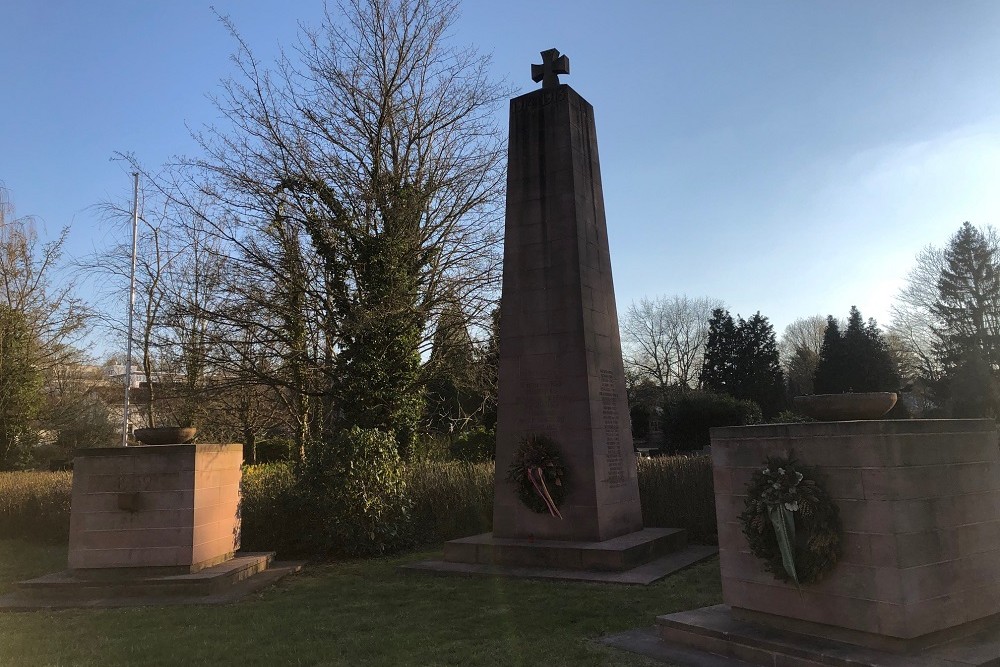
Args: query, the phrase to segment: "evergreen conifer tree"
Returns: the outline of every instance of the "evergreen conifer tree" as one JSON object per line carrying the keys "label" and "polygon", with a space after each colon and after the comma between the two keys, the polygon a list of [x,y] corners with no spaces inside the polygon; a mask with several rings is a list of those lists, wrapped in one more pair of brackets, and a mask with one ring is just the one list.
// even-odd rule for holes
{"label": "evergreen conifer tree", "polygon": [[832,315],[827,317],[827,325],[814,378],[814,388],[817,394],[841,393],[848,390],[844,388],[848,383],[844,375],[846,363],[843,341],[837,321]]}
{"label": "evergreen conifer tree", "polygon": [[815,393],[825,394],[834,393],[895,391],[899,388],[900,378],[886,340],[874,319],[870,319],[865,323],[859,310],[852,305],[846,330],[842,333],[836,320],[830,315],[814,379]]}
{"label": "evergreen conifer tree", "polygon": [[1000,368],[1000,263],[996,246],[978,229],[966,222],[952,238],[945,252],[945,264],[938,281],[938,299],[931,307],[931,311],[940,321],[936,330],[939,340],[936,351],[946,370],[962,363],[975,351],[979,351],[988,364],[995,370]]}
{"label": "evergreen conifer tree", "polygon": [[735,323],[728,311],[718,308],[713,311],[709,323],[709,331],[704,354],[704,362],[700,377],[702,388],[717,393],[730,393],[736,381],[735,375],[737,339]]}
{"label": "evergreen conifer tree", "polygon": [[945,263],[938,280],[938,298],[929,310],[937,319],[935,353],[942,368],[942,378],[935,388],[935,398],[939,405],[947,406],[952,416],[973,417],[997,416],[1000,412],[997,396],[997,379],[1000,372],[1000,251],[995,240],[966,221],[951,239],[945,251]]}
{"label": "evergreen conifer tree", "polygon": [[765,418],[775,416],[784,406],[784,379],[781,367],[775,333],[767,318],[757,312],[747,320],[740,319],[737,327],[738,339],[737,369],[739,376],[737,390],[733,395],[739,399],[752,400],[758,403]]}
{"label": "evergreen conifer tree", "polygon": [[771,417],[782,409],[784,398],[784,383],[774,331],[767,319],[758,312],[747,321],[740,317],[735,322],[729,312],[717,308],[709,322],[709,332],[701,378],[702,388],[712,392],[726,394],[738,399],[756,401],[765,417]]}

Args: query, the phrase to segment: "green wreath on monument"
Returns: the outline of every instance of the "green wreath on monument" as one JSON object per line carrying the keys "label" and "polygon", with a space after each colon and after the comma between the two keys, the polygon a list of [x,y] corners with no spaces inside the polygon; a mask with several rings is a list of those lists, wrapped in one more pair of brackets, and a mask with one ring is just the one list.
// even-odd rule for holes
{"label": "green wreath on monument", "polygon": [[558,444],[550,437],[543,435],[530,435],[521,439],[514,454],[513,460],[507,471],[507,480],[514,484],[520,501],[534,513],[547,513],[562,520],[559,508],[567,493],[567,475]]}
{"label": "green wreath on monument", "polygon": [[764,561],[764,568],[779,580],[799,584],[815,584],[835,566],[842,554],[843,531],[838,509],[826,491],[816,480],[814,470],[801,465],[790,455],[786,457],[768,457],[762,469],[755,471],[748,485],[744,512],[738,516],[743,532],[748,541],[751,553]]}

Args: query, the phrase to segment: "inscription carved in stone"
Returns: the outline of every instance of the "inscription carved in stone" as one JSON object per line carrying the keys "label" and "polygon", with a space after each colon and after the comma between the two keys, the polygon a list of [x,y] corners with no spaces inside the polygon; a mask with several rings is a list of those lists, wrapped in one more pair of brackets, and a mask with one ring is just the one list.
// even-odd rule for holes
{"label": "inscription carved in stone", "polygon": [[618,394],[615,390],[613,371],[601,369],[600,374],[600,392],[604,427],[607,446],[607,463],[608,473],[607,482],[610,488],[619,488],[625,485],[624,464],[620,438],[618,411]]}
{"label": "inscription carved in stone", "polygon": [[533,109],[543,107],[557,101],[563,101],[567,99],[567,93],[565,89],[557,89],[553,91],[546,91],[540,95],[536,95],[525,98],[515,98],[513,101],[515,111],[522,111],[526,109]]}

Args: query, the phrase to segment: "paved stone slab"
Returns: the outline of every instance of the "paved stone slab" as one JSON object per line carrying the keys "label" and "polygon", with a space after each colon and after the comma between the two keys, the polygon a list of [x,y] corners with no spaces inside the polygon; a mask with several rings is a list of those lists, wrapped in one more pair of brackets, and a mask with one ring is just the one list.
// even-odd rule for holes
{"label": "paved stone slab", "polygon": [[691,545],[684,549],[659,558],[629,570],[615,572],[607,571],[513,566],[506,566],[475,563],[462,563],[439,560],[423,561],[400,566],[401,571],[418,571],[446,575],[465,575],[590,582],[636,585],[648,585],[680,570],[714,556],[718,550],[713,546]]}
{"label": "paved stone slab", "polygon": [[746,667],[752,664],[741,660],[711,654],[679,646],[668,645],[660,640],[655,627],[639,628],[599,638],[600,643],[674,665],[682,665],[692,667]]}

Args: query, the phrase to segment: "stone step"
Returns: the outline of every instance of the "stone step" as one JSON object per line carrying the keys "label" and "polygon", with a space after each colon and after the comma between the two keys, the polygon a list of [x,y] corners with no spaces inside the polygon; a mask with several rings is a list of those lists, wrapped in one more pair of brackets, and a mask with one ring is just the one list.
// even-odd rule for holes
{"label": "stone step", "polygon": [[422,572],[430,574],[498,577],[634,585],[649,585],[680,570],[717,555],[718,550],[715,546],[690,545],[683,549],[670,553],[628,570],[616,571],[606,571],[541,567],[511,566],[475,563],[450,562],[442,560],[420,561],[399,566],[399,570],[405,572]]}
{"label": "stone step", "polygon": [[124,574],[113,578],[82,576],[73,571],[55,573],[18,583],[18,588],[36,598],[80,599],[115,597],[130,598],[183,596],[187,597],[212,595],[226,590],[266,570],[273,560],[274,552],[241,554],[226,562],[189,574],[131,576]]}
{"label": "stone step", "polygon": [[600,542],[584,542],[549,540],[532,540],[495,537],[490,533],[449,541],[444,547],[444,560],[448,562],[511,566],[542,567],[599,571],[626,571],[687,546],[686,532],[682,529],[662,528],[645,528],[645,529]]}
{"label": "stone step", "polygon": [[[657,617],[656,626],[661,641],[668,647],[683,647],[702,652],[708,656],[723,656],[755,665],[798,667],[817,667],[824,665],[835,667],[965,667],[995,665],[1000,661],[1000,634],[997,622],[973,635],[953,640],[940,645],[908,651],[889,651],[806,635],[735,619],[727,605],[716,605]],[[640,648],[636,652],[649,654]]]}

